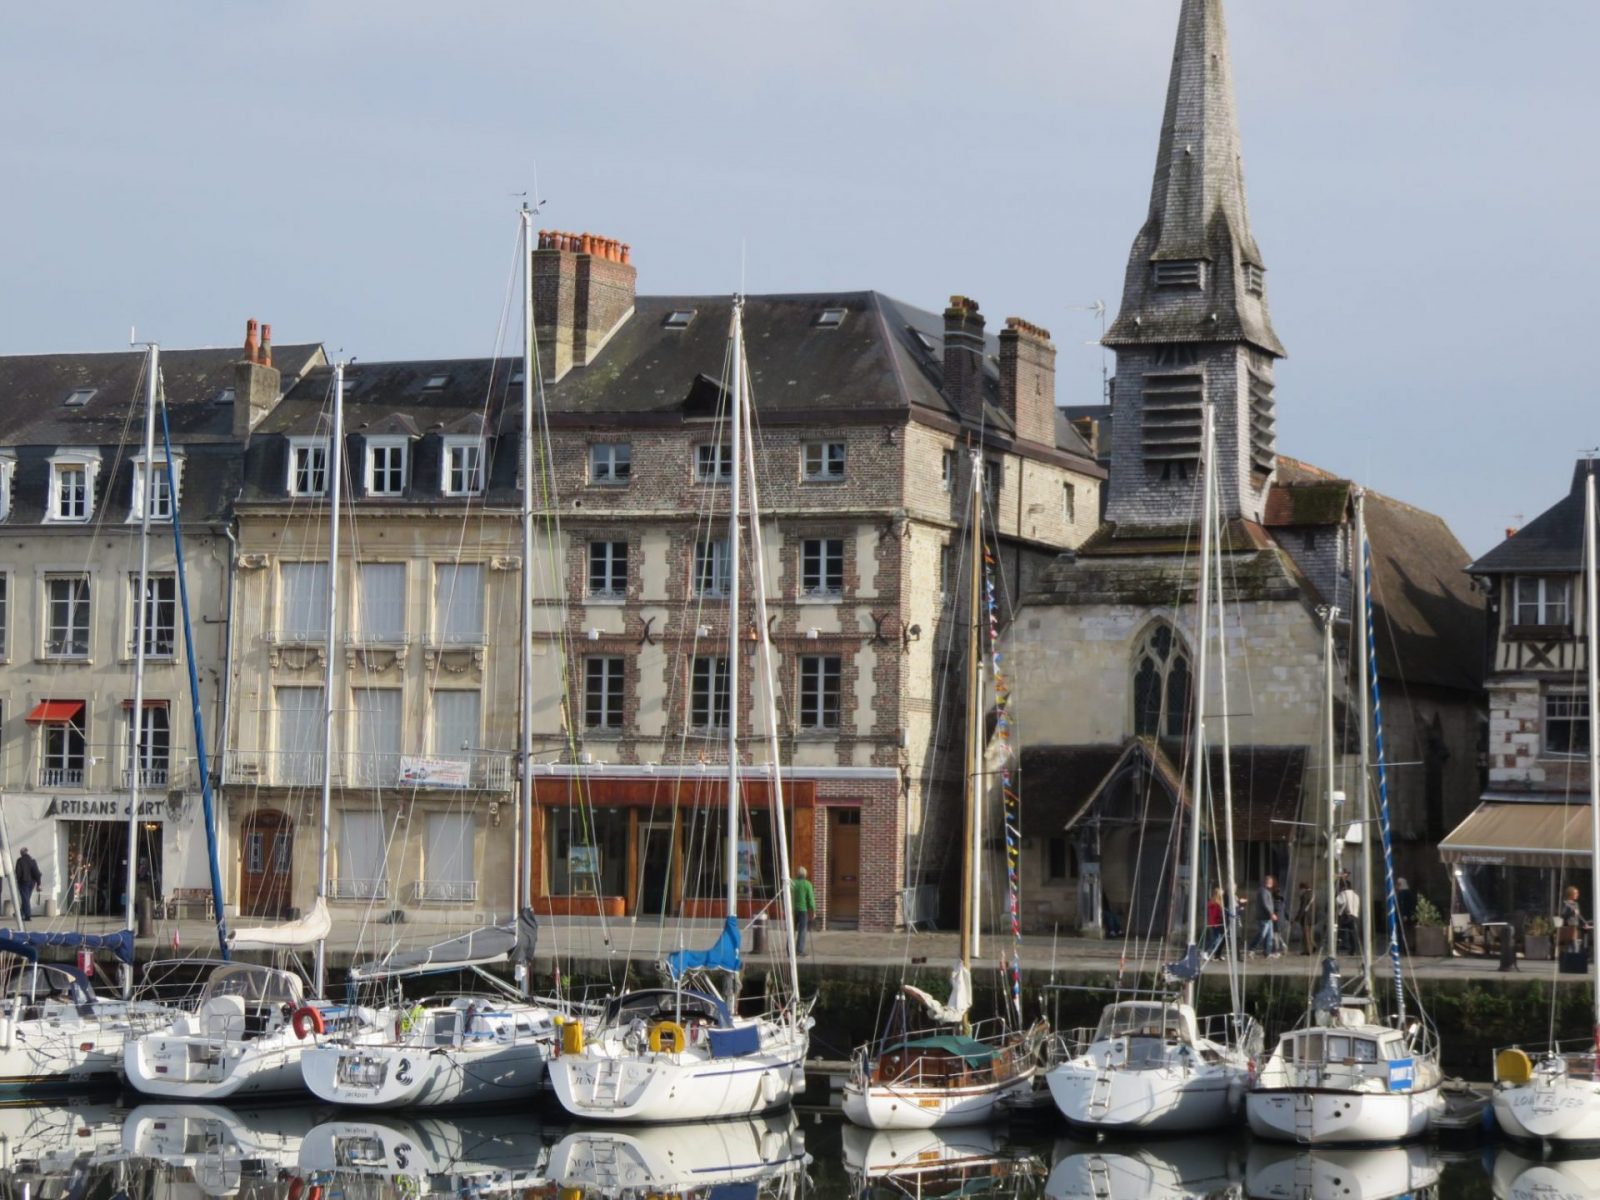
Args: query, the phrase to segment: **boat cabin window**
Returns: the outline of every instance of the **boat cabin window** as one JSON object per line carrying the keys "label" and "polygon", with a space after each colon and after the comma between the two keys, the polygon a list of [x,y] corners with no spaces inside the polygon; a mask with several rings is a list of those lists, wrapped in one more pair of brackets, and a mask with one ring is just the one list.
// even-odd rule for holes
{"label": "boat cabin window", "polygon": [[1383,1039],[1379,1046],[1379,1058],[1385,1060],[1401,1059],[1407,1057],[1409,1052],[1403,1039],[1397,1036],[1393,1036]]}
{"label": "boat cabin window", "polygon": [[303,993],[298,978],[286,972],[255,966],[239,964],[216,968],[202,991],[202,1001],[217,996],[237,995],[244,999],[247,1004],[298,1004]]}
{"label": "boat cabin window", "polygon": [[1313,1063],[1319,1064],[1323,1061],[1324,1045],[1324,1035],[1320,1033],[1310,1033],[1302,1035],[1298,1038],[1295,1045],[1296,1053],[1295,1058],[1298,1063],[1307,1064]]}
{"label": "boat cabin window", "polygon": [[607,1015],[612,1024],[627,1024],[636,1018],[647,1021],[670,1020],[682,1022],[702,1020],[718,1026],[726,1024],[723,1014],[718,1005],[709,998],[690,992],[675,993],[670,989],[626,994],[612,1001]]}
{"label": "boat cabin window", "polygon": [[1180,1038],[1184,1036],[1183,1024],[1176,1009],[1160,1004],[1134,1003],[1109,1006],[1103,1013],[1096,1034],[1097,1040],[1129,1036]]}
{"label": "boat cabin window", "polygon": [[434,1044],[440,1046],[451,1046],[456,1041],[458,1025],[461,1014],[455,1011],[441,1011],[434,1014],[433,1026]]}

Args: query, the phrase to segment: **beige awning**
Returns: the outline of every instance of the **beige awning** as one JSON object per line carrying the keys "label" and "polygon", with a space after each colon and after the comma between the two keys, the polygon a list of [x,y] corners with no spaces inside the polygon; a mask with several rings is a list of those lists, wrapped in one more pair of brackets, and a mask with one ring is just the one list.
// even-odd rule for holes
{"label": "beige awning", "polygon": [[1484,801],[1438,845],[1444,863],[1548,868],[1580,867],[1589,863],[1591,846],[1590,810],[1586,803],[1565,804],[1515,801]]}

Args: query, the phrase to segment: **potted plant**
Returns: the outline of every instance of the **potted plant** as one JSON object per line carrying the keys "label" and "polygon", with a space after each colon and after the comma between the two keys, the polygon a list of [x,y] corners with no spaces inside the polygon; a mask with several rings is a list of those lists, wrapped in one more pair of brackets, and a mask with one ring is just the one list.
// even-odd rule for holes
{"label": "potted plant", "polygon": [[1553,922],[1549,917],[1541,914],[1531,917],[1526,923],[1524,937],[1524,955],[1530,960],[1548,961],[1552,958],[1553,946]]}
{"label": "potted plant", "polygon": [[1416,905],[1413,953],[1417,956],[1443,957],[1447,948],[1443,917],[1439,909],[1425,896],[1418,895]]}

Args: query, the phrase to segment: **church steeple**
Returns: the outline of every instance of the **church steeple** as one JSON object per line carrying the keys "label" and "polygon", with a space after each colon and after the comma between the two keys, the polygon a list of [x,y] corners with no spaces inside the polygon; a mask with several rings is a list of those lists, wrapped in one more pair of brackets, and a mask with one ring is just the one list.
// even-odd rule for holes
{"label": "church steeple", "polygon": [[1161,524],[1184,520],[1193,501],[1189,477],[1198,459],[1201,403],[1215,404],[1224,513],[1257,519],[1275,458],[1273,361],[1285,355],[1271,324],[1265,293],[1265,265],[1250,228],[1222,0],[1183,0],[1147,218],[1131,249],[1120,312],[1104,339],[1119,355],[1108,518],[1123,524]]}

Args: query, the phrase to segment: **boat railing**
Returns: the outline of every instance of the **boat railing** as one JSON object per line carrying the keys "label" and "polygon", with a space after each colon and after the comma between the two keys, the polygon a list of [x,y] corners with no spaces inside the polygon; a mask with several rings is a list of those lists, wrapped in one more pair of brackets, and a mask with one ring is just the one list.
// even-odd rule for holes
{"label": "boat railing", "polygon": [[[963,1040],[979,1043],[994,1053],[987,1063],[976,1064],[953,1053],[937,1053],[906,1045],[920,1038],[938,1036],[941,1031],[920,1031],[859,1047],[852,1058],[852,1078],[861,1085],[875,1084],[903,1088],[981,1086],[1013,1077],[1035,1064],[1038,1044],[1035,1032],[1016,1032],[1000,1017],[975,1023]],[[901,1046],[906,1050],[899,1064],[890,1061]]]}
{"label": "boat railing", "polygon": [[[1529,1066],[1536,1070],[1540,1064],[1559,1064],[1563,1073],[1572,1078],[1600,1080],[1600,1063],[1597,1059],[1597,1042],[1594,1036],[1552,1041],[1536,1046],[1517,1044],[1495,1047],[1492,1053],[1494,1082],[1501,1082],[1506,1077],[1502,1055],[1520,1050],[1527,1058]],[[1513,1082],[1524,1082],[1518,1079]]]}

